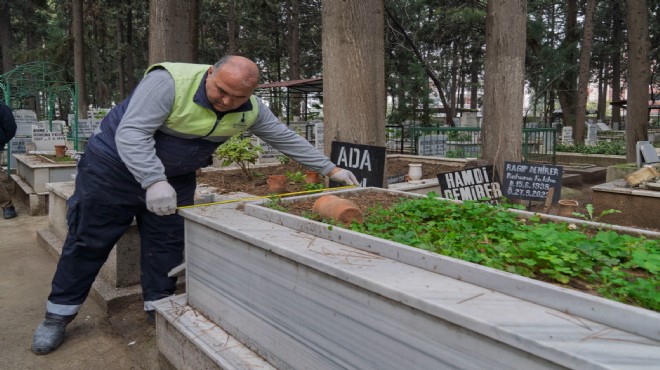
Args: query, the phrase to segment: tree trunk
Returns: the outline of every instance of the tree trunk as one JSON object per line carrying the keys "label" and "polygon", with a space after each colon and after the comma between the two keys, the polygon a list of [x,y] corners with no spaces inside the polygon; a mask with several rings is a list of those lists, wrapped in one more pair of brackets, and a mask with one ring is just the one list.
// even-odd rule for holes
{"label": "tree trunk", "polygon": [[608,66],[605,58],[603,58],[601,66],[599,69],[598,80],[598,104],[597,102],[598,119],[603,122],[607,121],[606,120],[606,112],[608,81],[609,74],[608,71]]}
{"label": "tree trunk", "polygon": [[329,156],[332,141],[338,141],[377,146],[385,146],[385,116],[386,106],[384,60],[384,2],[380,0],[347,1],[339,0],[322,0],[322,32],[324,84],[324,145]]}
{"label": "tree trunk", "polygon": [[527,0],[489,0],[487,6],[485,70],[484,79],[484,93],[482,139],[483,158],[494,165],[496,174],[503,175],[504,161],[520,161],[522,144],[524,85],[526,39],[527,5]]}
{"label": "tree trunk", "polygon": [[560,49],[565,53],[564,65],[566,69],[562,79],[558,81],[557,91],[560,105],[562,109],[563,119],[563,125],[574,126],[575,122],[577,75],[576,71],[571,67],[577,65],[577,43],[579,39],[579,35],[577,27],[577,0],[567,0],[567,8],[565,32],[565,36]]}
{"label": "tree trunk", "polygon": [[72,29],[74,56],[74,77],[78,87],[78,111],[79,117],[86,117],[88,108],[85,78],[85,62],[84,41],[83,37],[84,33],[83,20],[83,0],[72,0]]}
{"label": "tree trunk", "polygon": [[229,0],[228,3],[228,18],[227,25],[228,45],[228,49],[227,54],[230,55],[237,54],[238,50],[238,34],[237,17],[236,0]]}
{"label": "tree trunk", "polygon": [[122,16],[124,8],[120,8],[119,16],[116,19],[116,39],[118,52],[117,65],[118,70],[117,73],[117,79],[119,90],[119,95],[123,97],[127,96],[126,89],[126,75],[125,62],[126,48],[124,26],[124,20]]}
{"label": "tree trunk", "polygon": [[136,85],[135,71],[133,39],[133,10],[132,0],[128,0],[128,8],[126,14],[126,40],[125,59],[126,81],[126,90],[129,92],[133,90]]}
{"label": "tree trunk", "polygon": [[9,2],[6,0],[0,0],[0,49],[2,52],[2,70],[0,74],[3,74],[8,72],[14,68],[14,64],[12,56],[12,33],[10,25],[10,21]]}
{"label": "tree trunk", "polygon": [[[623,31],[621,26],[622,20],[621,14],[623,11],[619,5],[619,1],[613,1],[612,6],[613,21],[611,47],[615,50],[612,54],[612,101],[617,102],[621,100],[621,59],[620,46],[623,41]],[[612,105],[612,113],[611,122],[619,124],[619,128],[622,123],[621,110],[621,105]]]}
{"label": "tree trunk", "polygon": [[[287,34],[289,67],[288,76],[289,80],[300,80],[300,5],[299,0],[287,0]],[[290,106],[294,116],[301,116],[301,99],[299,94],[292,94],[291,97]]]}
{"label": "tree trunk", "polygon": [[629,61],[628,72],[628,86],[629,84],[627,103],[626,132],[626,154],[627,162],[636,162],[636,141],[647,140],[648,126],[648,111],[650,71],[649,50],[648,17],[646,2],[642,0],[628,0],[626,16],[627,18],[629,39],[628,48]]}
{"label": "tree trunk", "polygon": [[579,76],[577,92],[575,135],[576,143],[583,143],[585,135],[586,106],[587,102],[590,77],[590,69],[591,53],[593,42],[594,26],[593,22],[596,0],[587,0],[585,15],[582,45],[580,53]]}
{"label": "tree trunk", "polygon": [[196,62],[196,51],[197,47],[196,38],[197,29],[192,28],[197,24],[197,20],[193,19],[198,12],[198,0],[150,0],[149,5],[149,64],[164,62],[187,62],[192,63]]}

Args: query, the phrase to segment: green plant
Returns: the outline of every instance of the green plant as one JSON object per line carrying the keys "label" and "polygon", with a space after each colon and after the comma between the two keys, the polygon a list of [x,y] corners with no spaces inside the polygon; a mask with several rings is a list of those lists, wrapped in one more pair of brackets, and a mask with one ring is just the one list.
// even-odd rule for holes
{"label": "green plant", "polygon": [[594,208],[592,204],[587,204],[585,207],[587,212],[585,214],[577,212],[573,212],[572,214],[577,217],[590,221],[596,222],[606,215],[611,214],[617,213],[621,213],[621,211],[614,209],[610,209],[604,210],[597,216],[594,215]]}
{"label": "green plant", "polygon": [[280,163],[281,164],[286,164],[290,163],[290,159],[289,157],[285,155],[280,153],[281,154],[278,154],[276,158]]}
{"label": "green plant", "polygon": [[625,143],[622,141],[614,141],[610,142],[600,142],[596,145],[593,146],[581,144],[570,145],[556,144],[556,150],[560,152],[567,152],[587,154],[619,155],[626,155]]}
{"label": "green plant", "polygon": [[449,131],[447,135],[447,140],[452,141],[472,141],[472,136],[470,133],[455,131]]}
{"label": "green plant", "polygon": [[446,151],[445,156],[448,158],[464,158],[466,157],[464,148],[463,150],[462,148],[455,150],[450,150]]}
{"label": "green plant", "polygon": [[270,195],[268,201],[263,205],[268,208],[280,211],[284,211],[287,209],[283,206],[282,202],[282,198],[276,195]]}
{"label": "green plant", "polygon": [[[567,223],[542,222],[538,216],[522,219],[502,205],[492,205],[468,201],[460,204],[436,199],[436,195],[431,193],[427,198],[404,198],[386,209],[378,205],[364,212],[364,223],[350,226],[353,230],[456,258],[528,277],[571,286],[583,286],[607,298],[655,310],[660,312],[660,296],[658,274],[660,270],[660,241],[616,233],[610,230],[583,230],[573,228]],[[593,209],[585,216],[594,219]]]}
{"label": "green plant", "polygon": [[305,174],[299,171],[294,172],[286,171],[285,175],[289,181],[297,183],[304,182],[305,180]]}
{"label": "green plant", "polygon": [[253,145],[249,137],[241,139],[241,134],[237,134],[218,147],[214,153],[215,157],[222,161],[222,166],[226,166],[234,163],[239,166],[249,179],[254,178],[249,167],[251,164],[255,164],[257,159],[259,158],[259,154],[263,152],[263,149],[261,145]]}
{"label": "green plant", "polygon": [[304,190],[306,191],[323,190],[325,187],[323,183],[306,183],[304,186]]}

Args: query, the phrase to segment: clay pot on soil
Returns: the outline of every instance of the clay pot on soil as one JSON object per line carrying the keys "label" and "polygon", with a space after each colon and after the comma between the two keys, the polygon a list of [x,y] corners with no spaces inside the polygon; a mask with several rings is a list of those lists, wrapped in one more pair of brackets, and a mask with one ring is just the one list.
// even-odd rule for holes
{"label": "clay pot on soil", "polygon": [[573,212],[576,212],[578,208],[579,204],[577,200],[567,200],[561,199],[563,200],[559,200],[559,209],[558,214],[559,216],[568,217],[573,217]]}
{"label": "clay pot on soil", "polygon": [[267,181],[269,192],[274,193],[282,193],[286,192],[286,187],[287,179],[285,175],[270,175],[267,180]]}
{"label": "clay pot on soil", "polygon": [[63,157],[66,155],[66,151],[68,148],[64,145],[56,145],[54,146],[55,150],[55,156],[58,157]]}
{"label": "clay pot on soil", "polygon": [[355,203],[349,200],[332,195],[325,195],[318,198],[315,202],[312,208],[312,211],[319,214],[322,218],[335,220],[337,223],[350,224],[353,222],[363,223],[363,216],[361,211]]}
{"label": "clay pot on soil", "polygon": [[307,171],[306,173],[306,177],[305,182],[308,184],[315,184],[320,183],[320,176],[318,171]]}
{"label": "clay pot on soil", "polygon": [[408,164],[409,168],[408,176],[409,180],[406,181],[413,181],[420,180],[422,177],[422,164],[420,163],[410,163],[412,164]]}

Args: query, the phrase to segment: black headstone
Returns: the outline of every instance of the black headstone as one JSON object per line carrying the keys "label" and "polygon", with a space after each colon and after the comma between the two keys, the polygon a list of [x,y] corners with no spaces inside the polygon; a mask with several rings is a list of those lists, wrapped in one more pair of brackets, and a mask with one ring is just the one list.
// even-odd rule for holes
{"label": "black headstone", "polygon": [[[338,166],[350,170],[361,184],[362,187],[383,187],[385,159],[386,161],[386,148],[382,147],[342,142],[332,141],[331,154],[330,159]],[[330,187],[344,186],[346,184],[331,182]]]}

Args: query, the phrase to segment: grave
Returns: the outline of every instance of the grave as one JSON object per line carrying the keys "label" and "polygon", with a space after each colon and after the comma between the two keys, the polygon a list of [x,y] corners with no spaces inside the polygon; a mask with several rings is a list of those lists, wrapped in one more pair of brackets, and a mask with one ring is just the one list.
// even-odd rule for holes
{"label": "grave", "polygon": [[15,196],[23,203],[27,205],[31,216],[44,215],[48,213],[48,200],[49,192],[46,185],[48,183],[71,181],[74,174],[77,173],[76,162],[59,163],[42,156],[33,154],[15,154],[13,158],[16,160],[16,173],[11,175],[12,179],[16,184]]}
{"label": "grave", "polygon": [[601,221],[618,225],[630,226],[634,226],[642,228],[660,229],[660,191],[647,189],[633,188],[627,187],[626,182],[619,179],[592,187],[593,193],[593,198],[594,214],[599,215],[602,211],[610,209],[618,210],[621,212],[603,216]]}
{"label": "grave", "polygon": [[[660,361],[660,334],[656,331],[659,314],[584,294],[443,257],[432,256],[427,252],[364,236],[247,203],[244,208],[233,205],[223,205],[183,210],[186,221],[187,295],[158,301],[157,308],[158,351],[173,364],[195,368],[225,368],[240,356],[247,367],[264,366],[278,368],[367,368],[384,369],[453,367],[462,368],[600,368],[626,366],[631,363],[650,367]],[[176,323],[182,316],[186,324]]]}

